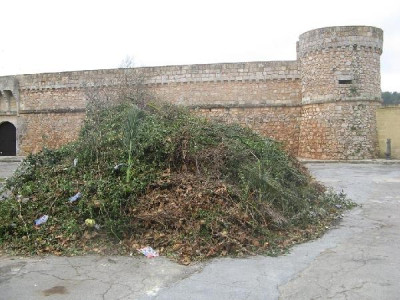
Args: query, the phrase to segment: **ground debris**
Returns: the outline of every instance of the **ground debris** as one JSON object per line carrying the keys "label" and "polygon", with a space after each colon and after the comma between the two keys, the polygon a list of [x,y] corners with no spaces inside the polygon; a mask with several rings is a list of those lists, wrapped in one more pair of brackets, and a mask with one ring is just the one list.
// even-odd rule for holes
{"label": "ground debris", "polygon": [[[197,118],[185,109],[166,104],[154,104],[142,107],[131,103],[125,103],[106,108],[88,107],[88,115],[78,140],[57,150],[46,150],[27,157],[5,187],[11,193],[7,199],[0,201],[0,250],[17,254],[38,254],[73,255],[87,253],[116,254],[138,254],[137,250],[151,245],[159,253],[186,265],[196,261],[218,256],[241,256],[259,254],[278,255],[292,245],[318,236],[346,209],[352,205],[343,194],[325,192],[325,188],[312,180],[306,169],[294,158],[284,152],[279,144],[238,125],[227,125]],[[44,226],[28,226],[31,221],[45,214],[51,216]],[[71,169],[71,160],[76,162]]]}

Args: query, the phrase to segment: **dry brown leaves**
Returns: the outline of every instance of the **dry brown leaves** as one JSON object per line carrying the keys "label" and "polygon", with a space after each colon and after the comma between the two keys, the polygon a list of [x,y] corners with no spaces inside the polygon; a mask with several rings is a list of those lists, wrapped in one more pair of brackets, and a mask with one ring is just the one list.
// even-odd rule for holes
{"label": "dry brown leaves", "polygon": [[138,205],[131,210],[131,223],[133,230],[132,235],[126,243],[130,244],[132,248],[150,245],[164,254],[174,257],[183,264],[187,264],[192,261],[215,256],[252,254],[255,248],[267,248],[268,244],[264,237],[254,231],[249,214],[241,206],[236,200],[234,194],[229,191],[230,187],[221,180],[208,180],[206,177],[188,173],[169,174],[154,186],[139,200]]}

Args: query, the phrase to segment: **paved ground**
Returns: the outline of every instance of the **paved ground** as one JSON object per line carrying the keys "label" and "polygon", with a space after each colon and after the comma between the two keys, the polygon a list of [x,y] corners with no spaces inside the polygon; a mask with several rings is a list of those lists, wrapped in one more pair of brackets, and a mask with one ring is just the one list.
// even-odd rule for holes
{"label": "paved ground", "polygon": [[312,164],[308,165],[317,178],[338,190],[343,190],[362,206],[347,213],[341,223],[318,240],[297,246],[287,255],[275,258],[261,256],[244,259],[216,259],[206,264],[184,267],[162,258],[151,259],[128,257],[60,257],[32,258],[0,257],[0,299],[184,299],[385,299],[399,299],[400,283],[400,165],[358,164],[340,164]]}
{"label": "paved ground", "polygon": [[6,162],[0,161],[0,179],[9,177],[15,170],[18,167],[19,163],[20,162]]}
{"label": "paved ground", "polygon": [[[9,162],[1,161],[0,159],[0,201],[2,198],[3,194],[1,191],[2,185],[3,187],[4,182],[17,168],[20,163],[21,162]],[[1,300],[1,295],[0,298]]]}

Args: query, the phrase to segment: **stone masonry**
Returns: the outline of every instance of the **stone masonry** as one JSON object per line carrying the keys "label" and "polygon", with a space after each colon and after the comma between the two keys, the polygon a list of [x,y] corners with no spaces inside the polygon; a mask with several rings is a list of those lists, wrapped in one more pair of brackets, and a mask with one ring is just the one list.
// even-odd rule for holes
{"label": "stone masonry", "polygon": [[21,75],[0,77],[0,124],[10,121],[16,128],[16,151],[18,156],[38,151],[44,147],[55,148],[75,139],[85,116],[86,92],[88,88],[116,89],[125,85],[127,76],[143,75],[144,85],[160,99],[192,108],[200,115],[226,122],[236,122],[250,127],[264,135],[281,141],[287,150],[298,157],[324,159],[354,159],[373,158],[377,155],[376,109],[380,102],[380,56],[382,52],[383,34],[382,29],[366,26],[346,26],[315,29],[300,35],[297,45],[297,61],[276,61],[152,67],[129,69],[116,69]]}

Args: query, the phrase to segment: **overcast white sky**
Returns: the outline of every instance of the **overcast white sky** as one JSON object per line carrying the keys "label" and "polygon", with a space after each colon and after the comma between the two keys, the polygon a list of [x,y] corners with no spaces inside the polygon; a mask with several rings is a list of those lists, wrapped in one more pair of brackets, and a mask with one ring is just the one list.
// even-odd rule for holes
{"label": "overcast white sky", "polygon": [[347,25],[367,25],[379,27],[384,30],[384,48],[382,58],[382,91],[400,91],[400,0],[361,1],[341,0],[296,1],[220,0],[169,0],[157,1],[153,0],[129,1],[115,0],[111,1],[71,0],[14,0],[1,2],[0,75],[6,75],[91,69],[112,68],[118,67],[126,56],[134,57],[136,66],[146,66],[251,61],[290,60],[296,59],[296,42],[300,33],[320,27]]}

